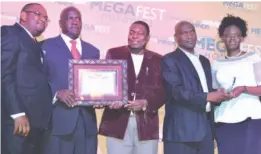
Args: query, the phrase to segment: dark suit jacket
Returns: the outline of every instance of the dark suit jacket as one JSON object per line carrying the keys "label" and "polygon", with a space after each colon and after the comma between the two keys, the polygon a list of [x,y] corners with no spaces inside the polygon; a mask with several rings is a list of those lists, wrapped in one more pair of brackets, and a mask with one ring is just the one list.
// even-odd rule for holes
{"label": "dark suit jacket", "polygon": [[19,24],[16,24],[12,26],[5,26],[1,27],[1,63],[2,67],[1,72],[1,79],[2,113],[2,122],[9,122],[13,123],[10,115],[25,112],[30,122],[31,128],[43,128],[47,127],[50,118],[51,112],[51,91],[48,82],[47,78],[44,73],[42,64],[41,59],[41,48],[33,40],[29,35]]}
{"label": "dark suit jacket", "polygon": [[[206,133],[207,125],[209,125],[206,114],[207,94],[203,92],[199,77],[192,63],[186,55],[177,47],[176,51],[166,54],[163,59],[161,63],[162,72],[164,80],[165,89],[167,96],[167,100],[165,108],[165,114],[163,130],[163,140],[165,141],[188,142],[201,141]],[[200,56],[200,61],[203,67],[205,73],[209,91],[213,91],[212,86],[211,69],[209,60],[203,56]],[[213,120],[213,107],[211,104],[212,108],[210,119]]]}
{"label": "dark suit jacket", "polygon": [[[136,77],[133,63],[131,55],[129,50],[127,46],[121,46],[109,50],[106,56],[107,59],[122,59],[127,60],[128,68],[127,72],[128,82],[128,99],[133,101],[133,97],[132,93],[136,93],[136,99],[148,99],[148,107],[146,112],[140,111],[136,112],[137,124],[138,134],[140,140],[150,140],[159,138],[159,127],[158,110],[164,103],[165,98],[163,89],[161,73],[160,72],[160,63],[162,56],[154,52],[147,50],[145,51],[141,69],[137,77]],[[130,113],[126,108],[122,108],[118,110],[112,110],[108,108],[105,108],[102,118],[99,131],[101,135],[109,136],[121,139],[123,139],[127,126]]]}
{"label": "dark suit jacket", "polygon": [[[51,38],[44,41],[42,48],[45,54],[44,59],[44,69],[48,77],[51,87],[52,91],[52,95],[54,98],[56,91],[63,89],[69,89],[68,85],[69,59],[73,59],[71,52],[66,45],[64,41],[61,36],[56,36],[58,37]],[[70,108],[64,105],[64,103],[58,101],[53,105],[52,126],[52,135],[64,135],[72,133],[76,125],[80,107]],[[97,128],[95,110],[91,107],[83,107],[81,109],[84,113],[84,120],[86,127],[87,135],[97,135]],[[99,59],[99,50],[91,44],[81,41],[82,49],[82,54],[81,59]]]}

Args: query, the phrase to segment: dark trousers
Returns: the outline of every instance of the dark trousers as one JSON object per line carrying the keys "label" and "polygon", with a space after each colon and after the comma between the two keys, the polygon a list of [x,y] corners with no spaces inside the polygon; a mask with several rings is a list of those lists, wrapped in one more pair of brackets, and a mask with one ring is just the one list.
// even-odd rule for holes
{"label": "dark trousers", "polygon": [[212,136],[210,125],[208,126],[206,134],[202,141],[198,142],[176,142],[164,141],[164,154],[214,154],[214,148]]}
{"label": "dark trousers", "polygon": [[1,142],[1,153],[4,154],[41,154],[43,153],[43,149],[45,144],[46,134],[48,130],[47,129],[43,129],[31,128],[29,135],[27,137],[19,136],[13,134],[14,126],[13,124],[8,124],[10,125],[2,125],[1,136],[2,141]]}
{"label": "dark trousers", "polygon": [[239,123],[217,123],[216,126],[216,137],[219,154],[261,154],[261,119],[256,120],[248,119],[244,121]]}
{"label": "dark trousers", "polygon": [[97,154],[97,134],[93,135],[90,135],[86,134],[86,128],[89,125],[84,123],[84,111],[80,110],[76,126],[74,130],[71,134],[65,135],[50,135],[44,154]]}

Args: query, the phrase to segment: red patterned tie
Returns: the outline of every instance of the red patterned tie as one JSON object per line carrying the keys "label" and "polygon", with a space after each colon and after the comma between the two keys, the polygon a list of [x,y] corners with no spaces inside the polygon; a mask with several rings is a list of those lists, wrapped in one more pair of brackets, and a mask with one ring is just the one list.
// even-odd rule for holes
{"label": "red patterned tie", "polygon": [[76,40],[72,40],[70,41],[72,45],[71,48],[71,52],[74,59],[79,60],[80,58],[80,54],[76,47]]}

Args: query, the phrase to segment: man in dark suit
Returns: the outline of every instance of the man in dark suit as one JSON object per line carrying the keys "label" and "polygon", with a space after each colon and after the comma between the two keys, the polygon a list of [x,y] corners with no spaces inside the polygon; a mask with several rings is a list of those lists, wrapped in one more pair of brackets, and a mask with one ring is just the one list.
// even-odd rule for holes
{"label": "man in dark suit", "polygon": [[157,154],[158,150],[159,128],[158,110],[164,103],[165,98],[160,70],[160,63],[162,56],[152,51],[146,49],[146,45],[149,40],[150,34],[149,26],[144,21],[136,21],[130,26],[128,38],[128,45],[114,48],[111,49],[107,52],[106,59],[122,59],[127,60],[128,67],[127,71],[128,83],[128,95],[129,103],[123,106],[121,103],[115,103],[105,108],[102,118],[100,126],[99,134],[107,136],[107,146],[108,154]]}
{"label": "man in dark suit", "polygon": [[45,154],[97,154],[97,127],[95,111],[93,107],[83,107],[77,106],[73,92],[68,90],[68,80],[69,64],[68,66],[69,59],[99,59],[99,50],[92,45],[80,39],[80,35],[82,27],[82,17],[80,11],[74,7],[67,7],[61,12],[59,24],[62,32],[59,36],[45,40],[42,47],[45,54],[44,59],[44,69],[48,77],[51,87],[54,100],[53,102],[52,129],[47,146],[45,150]]}
{"label": "man in dark suit", "polygon": [[48,18],[46,10],[41,4],[35,3],[31,3],[24,6],[21,11],[19,23],[17,23],[11,26],[1,26],[1,48],[2,52],[1,59],[1,96],[2,108],[1,106],[2,116],[1,122],[2,126],[2,153],[7,154],[41,154],[41,150],[45,131],[48,127],[51,113],[51,91],[46,77],[43,71],[42,58],[42,52],[40,47],[36,42],[35,38],[43,33],[48,24]]}
{"label": "man in dark suit", "polygon": [[164,56],[161,64],[162,74],[164,79],[165,89],[167,96],[167,100],[165,108],[165,114],[163,130],[164,152],[166,154],[214,154],[212,129],[213,122],[213,103],[218,103],[225,99],[229,98],[229,95],[220,90],[214,91],[212,88],[211,67],[208,59],[196,53],[194,49],[197,39],[195,28],[190,22],[182,21],[175,26],[175,39],[179,47],[173,52],[169,53]]}

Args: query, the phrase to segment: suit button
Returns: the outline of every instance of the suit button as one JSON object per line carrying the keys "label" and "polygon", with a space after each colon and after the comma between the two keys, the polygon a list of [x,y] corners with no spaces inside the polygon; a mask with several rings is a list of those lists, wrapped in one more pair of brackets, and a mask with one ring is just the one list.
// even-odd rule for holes
{"label": "suit button", "polygon": [[139,82],[138,80],[135,81],[137,85]]}

